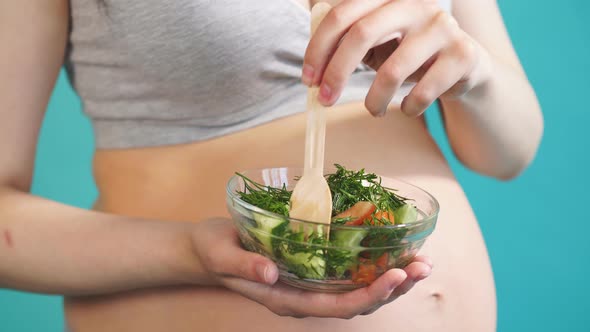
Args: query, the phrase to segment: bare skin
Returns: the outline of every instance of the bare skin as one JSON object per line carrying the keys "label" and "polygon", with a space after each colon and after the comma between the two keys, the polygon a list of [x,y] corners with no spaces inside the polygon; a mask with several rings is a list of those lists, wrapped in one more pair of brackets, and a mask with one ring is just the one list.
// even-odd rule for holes
{"label": "bare skin", "polygon": [[[367,317],[359,316],[351,321],[283,318],[276,316],[261,306],[223,289],[203,288],[183,288],[134,292],[122,295],[66,300],[67,319],[75,331],[97,331],[107,329],[114,331],[137,330],[156,331],[160,330],[191,331],[195,328],[211,331],[271,331],[281,325],[281,331],[330,331],[432,331],[439,327],[446,331],[495,331],[495,296],[493,278],[487,254],[476,220],[463,192],[420,119],[409,119],[400,113],[393,111],[383,119],[374,119],[365,113],[360,103],[337,108],[329,112],[327,142],[327,163],[340,162],[352,168],[365,167],[382,175],[400,177],[424,187],[439,199],[443,207],[436,231],[424,247],[422,254],[429,256],[435,264],[432,274],[405,295]],[[223,200],[227,178],[237,169],[301,164],[305,118],[299,115],[216,140],[171,148],[147,149],[128,151],[98,151],[95,161],[95,174],[101,195],[96,209],[134,217],[145,217],[168,220],[189,220],[227,215]],[[174,177],[159,175],[174,172]],[[251,149],[254,141],[258,149]]]}
{"label": "bare skin", "polygon": [[[66,313],[69,325],[76,331],[155,331],[234,330],[249,331],[294,330],[383,331],[491,331],[495,330],[495,297],[493,279],[485,246],[469,203],[420,118],[405,116],[419,114],[429,100],[422,94],[399,107],[391,106],[386,117],[375,119],[368,114],[380,109],[381,94],[360,103],[339,106],[329,112],[326,163],[338,162],[353,168],[364,167],[381,175],[405,178],[430,191],[443,206],[436,232],[422,250],[429,258],[420,257],[405,270],[392,270],[369,288],[345,297],[300,294],[276,285],[276,268],[264,258],[242,251],[237,244],[223,241],[233,236],[227,222],[223,197],[227,178],[236,170],[255,167],[302,165],[304,118],[302,114],[213,140],[169,147],[96,152],[94,167],[100,197],[94,211],[83,211],[29,195],[36,139],[45,107],[61,63],[67,38],[67,1],[53,0],[41,3],[27,0],[0,4],[0,42],[8,51],[0,54],[0,68],[7,78],[0,83],[0,246],[0,286],[39,292],[66,294]],[[456,0],[454,13],[462,30],[451,35],[467,33],[473,38],[475,53],[447,52],[487,65],[462,73],[469,88],[456,95],[440,89],[453,83],[430,79],[419,86],[437,88],[443,103],[448,133],[456,155],[471,169],[503,180],[516,176],[533,158],[543,128],[538,105],[506,37],[493,0]],[[329,71],[322,78],[334,87],[345,74]],[[306,63],[322,62],[322,52],[306,56]],[[218,241],[224,245],[218,256],[207,250]],[[295,319],[291,317],[332,317],[352,320],[321,318]],[[506,142],[519,142],[516,149],[505,146]],[[431,276],[417,284],[430,273],[432,260],[436,265]],[[459,44],[452,42],[446,50],[456,50]],[[259,265],[265,266],[263,276],[256,272]],[[331,34],[329,27],[318,38]]]}

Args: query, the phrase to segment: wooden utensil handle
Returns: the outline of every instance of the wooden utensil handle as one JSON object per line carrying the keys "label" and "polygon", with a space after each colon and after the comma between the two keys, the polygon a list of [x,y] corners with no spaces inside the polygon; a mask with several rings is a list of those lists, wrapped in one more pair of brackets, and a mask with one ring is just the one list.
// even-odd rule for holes
{"label": "wooden utensil handle", "polygon": [[[318,101],[319,88],[314,86],[308,89],[307,106],[308,112],[307,121],[304,172],[318,172],[323,175],[324,161],[325,131],[326,123],[325,108]],[[311,9],[311,37],[314,34],[321,22],[332,8],[328,3],[323,2],[319,2]]]}
{"label": "wooden utensil handle", "polygon": [[308,89],[308,112],[307,119],[305,157],[305,166],[306,171],[317,172],[323,173],[324,156],[326,117],[325,112],[325,108],[317,102],[317,99],[319,91],[319,87],[312,87]]}

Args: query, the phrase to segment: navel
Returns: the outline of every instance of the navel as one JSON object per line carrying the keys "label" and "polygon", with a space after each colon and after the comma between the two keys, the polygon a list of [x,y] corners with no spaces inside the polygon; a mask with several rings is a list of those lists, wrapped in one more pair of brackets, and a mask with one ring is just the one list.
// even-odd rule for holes
{"label": "navel", "polygon": [[12,248],[13,246],[13,241],[11,232],[9,230],[5,230],[3,231],[3,235],[4,241],[5,243],[8,248]]}

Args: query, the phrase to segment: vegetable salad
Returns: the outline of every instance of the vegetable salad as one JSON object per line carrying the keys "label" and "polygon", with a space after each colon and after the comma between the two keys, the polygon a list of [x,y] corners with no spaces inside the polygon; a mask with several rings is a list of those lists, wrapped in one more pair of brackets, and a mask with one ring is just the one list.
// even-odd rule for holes
{"label": "vegetable salad", "polygon": [[385,187],[381,184],[381,178],[364,170],[354,171],[337,164],[335,173],[325,175],[331,191],[333,202],[331,225],[339,225],[330,230],[321,224],[310,230],[308,225],[289,220],[289,204],[292,192],[285,186],[278,188],[262,185],[238,173],[245,183],[244,190],[237,193],[243,201],[275,214],[274,216],[257,214],[253,216],[253,227],[248,227],[248,232],[264,254],[283,264],[292,273],[302,279],[337,280],[350,279],[355,283],[370,283],[379,275],[392,265],[392,261],[401,257],[406,249],[402,242],[408,229],[384,226],[414,223],[421,213],[412,203],[411,199],[398,195],[394,189]]}

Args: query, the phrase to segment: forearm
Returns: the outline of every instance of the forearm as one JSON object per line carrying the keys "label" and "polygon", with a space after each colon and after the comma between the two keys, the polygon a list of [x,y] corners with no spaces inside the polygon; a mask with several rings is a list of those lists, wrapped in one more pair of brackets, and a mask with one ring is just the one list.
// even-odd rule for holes
{"label": "forearm", "polygon": [[441,98],[446,128],[450,143],[459,160],[468,167],[480,173],[502,179],[510,179],[517,175],[531,162],[535,155],[543,132],[543,120],[541,111],[534,92],[524,74],[517,69],[505,64],[491,60],[489,71],[489,79],[483,84],[473,89],[460,98],[454,99]]}
{"label": "forearm", "polygon": [[192,248],[188,223],[147,221],[116,216],[74,208],[16,191],[2,189],[0,193],[0,286],[34,292],[73,295],[79,295],[114,292],[154,286],[207,282],[207,278]]}

